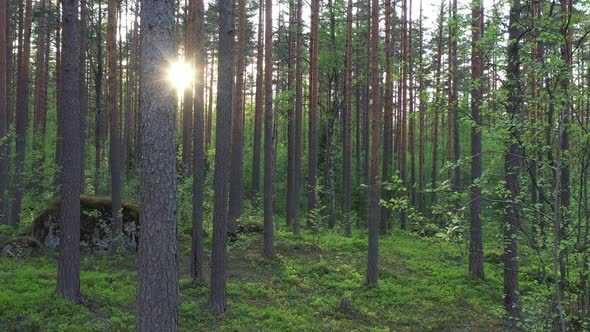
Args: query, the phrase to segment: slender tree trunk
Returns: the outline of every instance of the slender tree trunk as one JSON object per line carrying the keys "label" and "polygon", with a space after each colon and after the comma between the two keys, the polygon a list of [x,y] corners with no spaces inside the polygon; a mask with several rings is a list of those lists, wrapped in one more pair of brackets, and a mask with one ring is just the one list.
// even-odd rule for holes
{"label": "slender tree trunk", "polygon": [[408,138],[410,158],[410,180],[408,184],[410,187],[410,201],[412,206],[416,207],[416,178],[415,130],[416,125],[415,110],[413,67],[414,67],[413,60],[413,37],[412,5],[412,0],[409,0],[409,13],[408,17],[407,52],[408,89],[409,115],[409,133]]}
{"label": "slender tree trunk", "polygon": [[235,92],[233,99],[232,122],[231,166],[228,221],[228,232],[231,236],[235,236],[237,232],[237,220],[241,215],[243,207],[243,150],[244,134],[243,121],[242,117],[243,111],[243,93],[245,60],[244,59],[246,32],[246,7],[245,0],[238,0],[238,41],[236,57],[237,57]]}
{"label": "slender tree trunk", "polygon": [[471,130],[471,167],[470,200],[470,238],[469,271],[470,276],[475,279],[484,279],[483,251],[483,244],[482,225],[480,217],[481,209],[481,188],[478,181],[482,174],[482,168],[481,164],[482,158],[482,117],[480,113],[480,106],[483,101],[483,86],[482,82],[483,66],[483,54],[481,42],[480,42],[484,27],[483,18],[483,3],[478,0],[473,0],[471,5],[472,7],[472,43],[471,66],[471,114],[474,124]]}
{"label": "slender tree trunk", "polygon": [[204,176],[204,167],[205,163],[204,146],[204,78],[203,70],[206,65],[206,58],[204,55],[204,43],[205,39],[204,30],[204,5],[203,0],[190,0],[190,6],[189,15],[195,15],[195,19],[194,54],[191,56],[194,57],[196,75],[195,79],[194,110],[194,135],[193,154],[194,158],[193,179],[193,212],[191,266],[191,276],[198,282],[202,283],[204,280],[203,263],[203,244],[204,240],[203,231]]}
{"label": "slender tree trunk", "polygon": [[433,205],[436,201],[436,192],[438,173],[438,156],[440,111],[441,105],[441,87],[442,65],[443,39],[444,5],[444,0],[441,0],[439,17],[438,22],[437,52],[436,69],[436,78],[434,110],[432,142],[432,172],[431,179],[432,177],[431,185],[433,190],[432,193],[431,202]]}
{"label": "slender tree trunk", "polygon": [[117,99],[117,46],[116,42],[117,22],[117,4],[116,0],[109,0],[107,19],[107,111],[109,115],[110,133],[110,156],[111,192],[112,202],[111,211],[113,219],[111,234],[112,238],[111,249],[114,250],[117,248],[117,238],[120,237],[122,230],[122,217],[121,213],[122,203],[121,192],[122,194],[121,171],[121,165],[119,122]]}
{"label": "slender tree trunk", "polygon": [[102,99],[103,65],[102,25],[102,12],[101,1],[98,1],[98,18],[96,26],[97,40],[96,42],[97,46],[97,55],[96,60],[97,64],[95,74],[95,101],[96,105],[95,132],[95,194],[99,194],[102,193],[101,186],[102,176],[101,172],[103,141],[104,141],[103,134],[103,128],[102,130],[104,116],[102,108]]}
{"label": "slender tree trunk", "polygon": [[425,174],[424,170],[425,164],[425,153],[426,117],[426,111],[427,97],[424,91],[424,74],[423,59],[424,55],[423,40],[423,21],[422,0],[420,0],[419,36],[419,85],[418,89],[419,107],[419,150],[418,173],[418,211],[424,215],[425,209]]}
{"label": "slender tree trunk", "polygon": [[[382,176],[383,181],[389,181],[390,175],[391,154],[392,150],[391,142],[393,119],[393,81],[391,67],[392,48],[391,35],[391,0],[385,0],[385,81],[384,114],[383,137],[383,153]],[[386,234],[388,229],[389,219],[389,212],[387,208],[381,206],[380,227],[380,234]],[[384,192],[383,197],[386,201],[389,197],[387,192]]]}
{"label": "slender tree trunk", "polygon": [[[559,233],[558,237],[560,241],[566,240],[571,217],[570,203],[570,161],[566,158],[569,156],[570,144],[570,126],[572,111],[572,99],[570,86],[573,68],[573,33],[572,22],[573,6],[571,0],[560,0],[562,26],[561,30],[564,40],[561,46],[561,58],[565,65],[560,84],[563,95],[562,96],[560,121],[562,122],[562,126],[560,142],[561,154],[565,157],[560,170],[560,180],[561,184],[560,199],[560,210],[563,211],[562,221],[559,229]],[[560,274],[562,280],[567,280],[566,250],[561,249],[559,253]]]}
{"label": "slender tree trunk", "polygon": [[[182,103],[182,168],[184,176],[189,176],[191,169],[192,138],[193,130],[192,126],[193,122],[193,111],[194,107],[193,90],[190,88],[185,88]],[[193,46],[194,34],[195,17],[189,13],[187,14],[185,19],[186,23],[185,40],[185,62],[187,62],[191,65],[193,65],[192,57],[194,45]],[[186,0],[185,1],[185,7],[186,5]]]}
{"label": "slender tree trunk", "polygon": [[450,103],[452,115],[453,141],[453,151],[454,173],[452,182],[454,191],[461,191],[461,170],[459,162],[460,160],[460,140],[459,113],[458,88],[459,80],[458,55],[458,37],[459,39],[458,28],[457,0],[453,0],[452,11],[452,22],[451,29],[452,33],[451,42],[451,48],[452,56],[450,60],[451,62],[452,87],[450,93]]}
{"label": "slender tree trunk", "polygon": [[351,238],[352,234],[351,206],[352,196],[352,108],[352,57],[353,11],[353,4],[352,0],[348,0],[347,13],[347,28],[345,68],[345,80],[344,91],[345,105],[343,119],[344,137],[343,160],[343,214],[346,236]]}
{"label": "slender tree trunk", "polygon": [[[407,0],[402,0],[402,28],[401,37],[402,43],[401,54],[402,63],[401,70],[401,94],[400,98],[401,106],[400,110],[401,114],[400,119],[401,119],[399,132],[400,138],[400,143],[398,151],[400,167],[400,174],[402,186],[407,187],[408,183],[407,178],[407,99],[407,92],[408,88],[407,83],[408,70],[407,66],[408,56],[407,21]],[[407,227],[407,211],[403,208],[400,212],[400,228],[404,231]],[[405,193],[401,193],[401,195],[405,195]]]}
{"label": "slender tree trunk", "polygon": [[174,2],[146,0],[141,2],[141,84],[142,158],[140,191],[142,208],[140,218],[139,265],[138,277],[136,325],[138,331],[177,331],[178,307],[177,236],[177,207],[175,129],[176,115],[174,90],[162,84],[166,69],[161,65],[164,58],[174,56],[173,32],[174,28]]}
{"label": "slender tree trunk", "polygon": [[259,0],[259,14],[258,30],[256,73],[255,111],[255,118],[253,148],[252,181],[252,200],[253,206],[257,206],[257,196],[259,191],[260,181],[260,170],[261,148],[262,126],[264,107],[263,74],[264,42],[263,36],[264,34],[264,0]]}
{"label": "slender tree trunk", "polygon": [[506,90],[508,92],[506,110],[513,124],[517,124],[512,131],[505,158],[505,178],[510,202],[506,214],[506,225],[504,233],[504,301],[505,308],[509,316],[519,319],[521,313],[521,308],[519,292],[519,271],[517,235],[520,222],[519,207],[516,202],[520,193],[519,176],[521,172],[523,157],[522,147],[518,144],[521,134],[518,124],[522,122],[521,84],[520,71],[520,19],[521,7],[520,0],[515,0],[510,9],[508,36],[509,43],[507,52],[508,56]]}
{"label": "slender tree trunk", "polygon": [[63,75],[62,85],[60,90],[62,99],[60,105],[64,121],[63,146],[63,169],[61,178],[62,188],[62,197],[60,227],[60,249],[58,262],[57,283],[57,291],[64,299],[75,302],[80,301],[80,199],[81,181],[80,174],[81,162],[80,153],[80,95],[79,72],[80,66],[78,57],[80,44],[78,13],[78,0],[65,0],[63,4],[63,21],[62,25],[63,35],[62,46],[64,55],[61,66]]}
{"label": "slender tree trunk", "polygon": [[378,249],[379,217],[380,182],[379,175],[379,162],[380,134],[381,115],[380,100],[380,91],[379,86],[380,82],[379,67],[379,0],[372,0],[371,39],[370,38],[371,57],[369,60],[371,64],[372,78],[371,97],[372,105],[371,134],[372,132],[371,147],[370,192],[370,202],[368,210],[368,220],[369,242],[367,270],[367,284],[371,286],[376,285],[378,280],[378,259],[379,253]]}
{"label": "slender tree trunk", "polygon": [[217,94],[217,100],[215,154],[214,192],[213,236],[211,258],[211,283],[209,303],[214,313],[219,314],[226,310],[226,294],[227,260],[226,255],[228,204],[228,182],[230,174],[231,142],[227,134],[231,132],[234,85],[234,17],[233,0],[220,0],[219,5],[219,55]]}
{"label": "slender tree trunk", "polygon": [[[80,73],[79,71],[80,79],[79,83],[80,85],[80,102],[81,106],[80,113],[80,138],[81,144],[80,146],[81,150],[80,154],[81,164],[81,168],[80,172],[81,176],[81,192],[85,193],[85,153],[86,131],[86,123],[88,111],[88,96],[86,78],[86,53],[88,48],[87,41],[87,17],[88,15],[87,0],[80,0],[80,48],[79,52],[80,62]],[[57,0],[58,4],[61,1]]]}
{"label": "slender tree trunk", "polygon": [[[295,127],[295,101],[293,97],[288,100],[287,121],[287,184],[286,207],[286,224],[288,227],[292,226],[293,213],[294,177],[294,173]],[[296,38],[296,25],[295,27],[296,13],[295,4],[293,0],[289,1],[289,21],[287,67],[287,89],[290,97],[293,90],[294,76],[294,57]]]}
{"label": "slender tree trunk", "polygon": [[22,41],[22,48],[19,61],[19,68],[17,88],[16,137],[16,159],[15,182],[15,191],[11,216],[12,220],[11,224],[18,227],[20,223],[20,217],[24,187],[24,176],[27,128],[29,108],[29,82],[30,48],[31,29],[32,19],[32,0],[26,0],[26,13],[24,23],[24,29]]}
{"label": "slender tree trunk", "polygon": [[294,169],[293,208],[293,229],[295,234],[299,234],[300,230],[301,192],[301,168],[303,123],[303,61],[302,57],[303,41],[302,31],[303,27],[302,16],[302,0],[297,0],[297,41],[295,53],[296,57],[296,62],[295,113],[295,134]]}
{"label": "slender tree trunk", "polygon": [[317,206],[316,196],[317,178],[317,170],[318,162],[317,158],[318,150],[318,73],[319,33],[319,16],[320,0],[311,0],[311,19],[310,54],[310,67],[309,80],[310,84],[309,91],[310,95],[309,116],[309,132],[308,181],[308,215],[307,222],[309,227],[311,223],[309,212],[313,211]]}
{"label": "slender tree trunk", "polygon": [[[9,124],[8,123],[8,115],[10,111],[10,106],[8,94],[10,90],[8,87],[10,74],[8,64],[9,52],[0,52],[0,224],[9,224],[8,214],[9,208],[8,202],[9,176],[9,156],[8,133]],[[10,38],[8,26],[10,25],[9,15],[5,15],[9,10],[10,2],[7,0],[0,0],[0,13],[4,13],[0,17],[0,49],[5,50],[8,46]]]}
{"label": "slender tree trunk", "polygon": [[273,100],[272,89],[272,51],[273,47],[272,34],[272,0],[265,0],[265,79],[264,81],[265,105],[264,151],[264,252],[264,256],[268,258],[274,256],[274,239],[273,216],[273,126],[273,113],[272,104]]}

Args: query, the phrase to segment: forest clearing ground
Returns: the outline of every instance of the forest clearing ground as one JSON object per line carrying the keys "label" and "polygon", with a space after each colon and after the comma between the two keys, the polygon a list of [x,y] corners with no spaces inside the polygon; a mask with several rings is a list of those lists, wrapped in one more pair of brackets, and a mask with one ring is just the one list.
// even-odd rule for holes
{"label": "forest clearing ground", "polygon": [[[208,290],[206,286],[193,284],[188,272],[190,241],[180,236],[180,330],[185,331],[221,330],[236,331],[341,331],[356,330],[393,331],[496,331],[505,329],[502,317],[501,271],[488,267],[485,281],[477,283],[470,281],[466,276],[467,258],[459,248],[437,239],[425,239],[412,234],[396,232],[380,239],[380,284],[375,288],[364,287],[365,279],[367,240],[361,236],[346,238],[334,232],[317,235],[306,231],[300,237],[280,230],[276,238],[277,254],[273,260],[262,259],[262,236],[258,234],[245,234],[229,245],[228,312],[219,316],[212,315],[207,309]],[[82,264],[82,292],[86,302],[78,306],[55,298],[56,253],[51,252],[42,257],[18,259],[0,258],[0,330],[40,331],[119,331],[134,330],[134,315],[137,259],[135,255],[108,257],[84,257]]]}

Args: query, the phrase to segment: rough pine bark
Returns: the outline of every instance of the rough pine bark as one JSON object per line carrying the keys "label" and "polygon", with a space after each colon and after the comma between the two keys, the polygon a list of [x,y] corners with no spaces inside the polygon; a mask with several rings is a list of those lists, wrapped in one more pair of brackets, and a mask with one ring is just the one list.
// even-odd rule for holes
{"label": "rough pine bark", "polygon": [[246,22],[246,7],[245,0],[238,0],[238,40],[236,56],[236,73],[235,90],[232,109],[232,130],[230,184],[228,220],[228,234],[234,237],[237,232],[237,220],[241,215],[243,208],[243,159],[244,125],[242,117],[243,111],[243,92],[244,78],[245,56]]}
{"label": "rough pine bark", "polygon": [[174,88],[162,85],[166,74],[166,59],[174,55],[173,33],[174,29],[174,0],[144,0],[141,4],[141,88],[142,155],[140,192],[142,209],[140,217],[139,266],[138,277],[136,326],[138,331],[177,331],[178,309],[177,234],[177,207],[175,130],[176,114],[175,102],[176,94]]}
{"label": "rough pine bark", "polygon": [[194,108],[193,168],[193,209],[192,232],[191,271],[191,276],[199,282],[204,282],[203,259],[203,244],[204,240],[203,229],[204,176],[205,157],[204,152],[204,110],[205,106],[204,101],[204,68],[206,65],[206,58],[204,55],[204,5],[203,0],[190,0],[190,6],[191,10],[188,15],[195,15],[194,58],[196,75],[195,79]]}
{"label": "rough pine bark", "polygon": [[110,144],[109,157],[110,165],[112,205],[111,210],[113,218],[112,231],[113,240],[111,244],[111,248],[116,250],[117,237],[122,233],[122,218],[121,214],[122,202],[121,164],[119,118],[117,100],[117,46],[116,42],[117,22],[117,0],[109,0],[107,16],[107,111],[109,115],[110,135]]}
{"label": "rough pine bark", "polygon": [[234,76],[234,12],[232,0],[222,0],[218,1],[219,9],[219,35],[218,48],[219,52],[217,98],[215,154],[215,167],[213,183],[214,189],[213,235],[211,257],[211,284],[209,298],[209,304],[214,314],[220,314],[226,310],[226,295],[227,261],[226,255],[228,204],[228,183],[230,172],[231,145],[230,136],[232,121],[231,117],[232,113],[234,86],[233,80]]}
{"label": "rough pine bark", "polygon": [[273,72],[272,63],[272,51],[273,47],[272,34],[272,0],[265,0],[265,69],[264,88],[265,92],[264,135],[264,246],[263,253],[265,257],[269,258],[274,256],[274,239],[273,216],[273,198],[274,194],[273,189],[273,113],[272,76]]}
{"label": "rough pine bark", "polygon": [[19,63],[17,89],[16,134],[16,162],[14,186],[15,188],[14,198],[12,206],[11,219],[11,225],[15,226],[19,226],[20,222],[20,217],[24,187],[24,175],[25,165],[26,143],[27,126],[29,115],[29,81],[30,59],[30,45],[32,18],[32,0],[26,0],[25,11],[24,28],[22,42],[22,46]]}
{"label": "rough pine bark", "polygon": [[521,315],[521,306],[519,292],[519,269],[517,236],[520,223],[520,213],[517,201],[520,194],[519,176],[522,170],[522,165],[524,157],[524,153],[519,143],[521,132],[519,126],[522,121],[522,113],[520,65],[520,37],[521,31],[520,27],[521,5],[520,0],[514,0],[510,9],[508,32],[508,38],[509,42],[507,50],[506,88],[507,94],[506,111],[513,128],[510,133],[510,138],[504,161],[505,180],[510,202],[508,206],[505,219],[506,223],[504,233],[504,306],[509,316],[518,319]]}
{"label": "rough pine bark", "polygon": [[257,36],[257,49],[256,72],[255,112],[253,148],[252,181],[252,200],[253,206],[256,206],[258,193],[260,186],[260,169],[261,151],[262,129],[262,124],[264,108],[263,73],[264,43],[263,34],[264,36],[264,0],[260,0],[258,13],[259,17]]}
{"label": "rough pine bark", "polygon": [[371,99],[372,104],[371,131],[371,154],[370,177],[370,201],[368,209],[368,222],[369,242],[367,272],[367,284],[371,286],[376,285],[378,281],[378,259],[379,207],[380,192],[379,165],[380,131],[381,119],[380,96],[380,90],[379,85],[380,81],[379,68],[379,0],[372,0],[371,39],[370,38],[371,57],[370,61],[372,74]]}
{"label": "rough pine bark", "polygon": [[58,294],[67,300],[76,302],[80,300],[80,194],[81,189],[80,126],[80,103],[79,96],[80,90],[79,77],[79,41],[78,0],[63,0],[62,25],[63,36],[62,43],[62,48],[64,56],[61,64],[62,78],[60,106],[64,121],[63,144],[63,168],[61,176],[62,192],[62,201],[60,225],[60,246],[57,276],[57,288]]}
{"label": "rough pine bark", "polygon": [[481,164],[482,158],[482,117],[480,111],[480,106],[483,101],[483,86],[482,82],[483,66],[483,54],[481,42],[480,42],[484,27],[483,20],[483,3],[479,0],[473,0],[471,5],[472,7],[472,43],[471,66],[471,114],[472,118],[475,123],[471,129],[471,162],[470,205],[470,232],[469,273],[472,278],[477,279],[484,279],[483,252],[483,242],[482,225],[480,217],[481,209],[481,187],[479,183],[476,183],[482,174],[482,168]]}

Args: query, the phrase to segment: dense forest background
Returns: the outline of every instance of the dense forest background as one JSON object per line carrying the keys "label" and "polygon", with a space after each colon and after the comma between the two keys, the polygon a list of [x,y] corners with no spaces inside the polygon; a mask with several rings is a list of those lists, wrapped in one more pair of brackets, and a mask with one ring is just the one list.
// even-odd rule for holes
{"label": "dense forest background", "polygon": [[[502,318],[501,328],[533,330],[587,330],[590,326],[590,41],[590,2],[582,0],[445,1],[424,3],[420,0],[202,1],[67,0],[68,4],[50,0],[0,0],[0,226],[4,248],[26,239],[26,246],[49,246],[47,231],[37,232],[52,214],[61,226],[60,256],[19,262],[0,257],[0,278],[23,278],[35,263],[54,274],[58,260],[58,293],[66,299],[80,304],[80,260],[83,273],[104,258],[80,258],[79,238],[63,238],[82,230],[82,241],[106,240],[104,253],[126,272],[137,268],[125,264],[128,230],[131,219],[144,226],[139,235],[137,328],[166,330],[179,324],[188,330],[186,303],[178,305],[178,286],[198,290],[216,315],[228,311],[227,297],[239,291],[226,285],[234,277],[247,288],[228,259],[238,251],[256,252],[257,264],[274,264],[304,242],[314,248],[297,269],[323,260],[315,255],[350,255],[363,258],[352,267],[337,259],[332,266],[354,270],[354,287],[385,292],[395,277],[413,275],[390,261],[392,255],[407,255],[437,271],[436,262],[452,257],[461,279],[453,296],[477,298],[483,291],[480,310],[494,308],[493,319]],[[0,322],[11,328],[20,315],[7,304],[21,293],[15,283],[3,294],[8,320]],[[374,328],[380,324],[396,330],[391,316],[360,322]],[[133,327],[127,312],[114,330]],[[350,309],[349,298],[338,295],[336,307]],[[420,241],[442,245],[431,256]],[[136,279],[125,277],[125,287],[132,289]],[[154,323],[154,314],[169,318]],[[440,322],[421,328],[440,329]],[[356,329],[358,325],[340,325],[341,329]],[[262,328],[290,329],[281,325]],[[370,309],[372,303],[355,304]],[[101,226],[87,226],[91,219]]]}

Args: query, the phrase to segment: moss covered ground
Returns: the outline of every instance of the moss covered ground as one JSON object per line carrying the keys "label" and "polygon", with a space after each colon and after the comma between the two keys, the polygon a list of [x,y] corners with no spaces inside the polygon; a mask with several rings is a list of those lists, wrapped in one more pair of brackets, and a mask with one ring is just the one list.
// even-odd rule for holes
{"label": "moss covered ground", "polygon": [[[359,235],[348,239],[331,232],[320,235],[305,232],[301,237],[279,231],[276,238],[277,256],[270,261],[261,256],[262,236],[256,233],[243,235],[229,246],[228,311],[220,316],[213,316],[207,308],[207,286],[195,284],[188,276],[189,239],[180,233],[180,291],[179,324],[182,331],[407,331],[497,331],[506,329],[502,316],[502,286],[501,271],[493,266],[487,266],[486,281],[476,283],[467,278],[467,257],[458,247],[437,239],[425,239],[412,234],[396,232],[380,239],[380,282],[378,287],[368,288],[364,285],[367,245],[366,237]],[[39,258],[0,258],[0,331],[134,331],[134,320],[137,260],[136,255],[118,256],[88,256],[83,258],[81,280],[84,303],[71,305],[55,296],[57,252],[49,252]]]}

